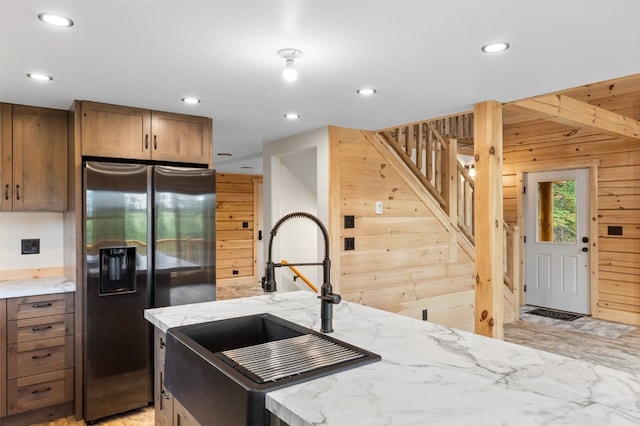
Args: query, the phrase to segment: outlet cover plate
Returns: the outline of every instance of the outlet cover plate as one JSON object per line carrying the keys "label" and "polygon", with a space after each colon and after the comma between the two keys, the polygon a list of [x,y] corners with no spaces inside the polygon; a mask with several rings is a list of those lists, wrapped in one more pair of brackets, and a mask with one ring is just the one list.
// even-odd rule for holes
{"label": "outlet cover plate", "polygon": [[25,255],[26,254],[39,254],[40,252],[40,239],[22,239],[21,242],[21,254]]}

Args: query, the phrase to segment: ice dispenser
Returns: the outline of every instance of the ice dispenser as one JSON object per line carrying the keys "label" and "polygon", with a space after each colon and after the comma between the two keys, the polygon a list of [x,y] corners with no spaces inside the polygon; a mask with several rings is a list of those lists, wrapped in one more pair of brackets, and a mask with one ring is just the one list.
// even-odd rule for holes
{"label": "ice dispenser", "polygon": [[136,247],[113,247],[111,248],[104,248],[100,249],[100,291],[99,295],[104,295],[126,293],[131,293],[136,291]]}

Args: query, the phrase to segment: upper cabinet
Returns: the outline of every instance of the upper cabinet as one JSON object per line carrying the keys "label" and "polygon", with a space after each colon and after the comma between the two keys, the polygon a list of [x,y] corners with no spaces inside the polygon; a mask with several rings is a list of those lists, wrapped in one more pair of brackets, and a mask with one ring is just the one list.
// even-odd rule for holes
{"label": "upper cabinet", "polygon": [[126,159],[151,160],[212,165],[212,122],[210,118],[163,112],[85,101],[80,102],[82,126],[82,156],[90,156]]}
{"label": "upper cabinet", "polygon": [[0,199],[0,210],[9,211],[63,211],[67,209],[68,191],[68,111],[18,105],[0,104],[1,133],[0,138],[0,180],[2,195]]}

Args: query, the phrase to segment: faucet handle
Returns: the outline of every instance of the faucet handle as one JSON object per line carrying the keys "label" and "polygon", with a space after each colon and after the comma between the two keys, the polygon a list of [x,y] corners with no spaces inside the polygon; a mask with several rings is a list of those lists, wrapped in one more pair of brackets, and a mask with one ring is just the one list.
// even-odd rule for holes
{"label": "faucet handle", "polygon": [[325,296],[318,296],[319,299],[324,300],[332,304],[339,304],[341,301],[341,296],[338,294],[331,293]]}

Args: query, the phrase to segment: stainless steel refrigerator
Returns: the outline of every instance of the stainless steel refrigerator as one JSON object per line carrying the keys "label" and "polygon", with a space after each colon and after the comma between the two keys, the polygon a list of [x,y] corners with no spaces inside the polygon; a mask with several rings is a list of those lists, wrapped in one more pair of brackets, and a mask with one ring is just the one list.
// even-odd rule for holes
{"label": "stainless steel refrigerator", "polygon": [[153,386],[152,329],[142,315],[145,308],[215,300],[215,175],[213,170],[193,168],[88,161],[83,164],[85,269],[86,275],[84,294],[84,418],[89,421],[146,406],[152,401]]}

